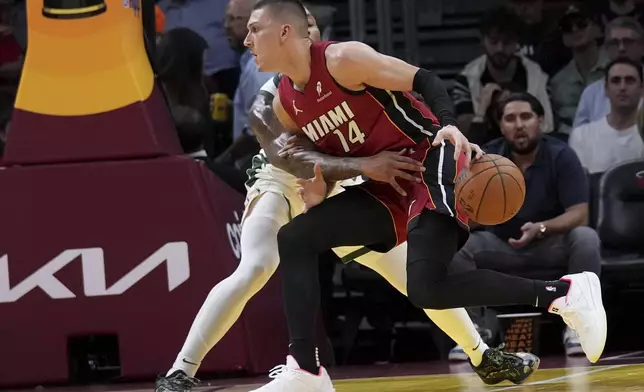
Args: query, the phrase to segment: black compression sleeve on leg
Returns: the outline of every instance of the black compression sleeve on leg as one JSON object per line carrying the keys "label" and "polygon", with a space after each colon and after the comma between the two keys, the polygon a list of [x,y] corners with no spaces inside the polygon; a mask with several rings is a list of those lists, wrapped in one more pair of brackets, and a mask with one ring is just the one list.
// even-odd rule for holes
{"label": "black compression sleeve on leg", "polygon": [[396,234],[393,227],[389,210],[382,204],[368,193],[356,187],[349,187],[345,191],[325,201],[307,212],[296,217],[278,231],[278,247],[282,277],[285,309],[290,341],[290,352],[303,370],[316,374],[318,370],[315,341],[316,321],[320,305],[320,289],[318,261],[320,254],[340,246],[383,244],[393,246],[396,242]]}
{"label": "black compression sleeve on leg", "polygon": [[447,309],[463,307],[495,306],[514,305],[535,305],[537,296],[536,287],[541,282],[503,274],[489,270],[475,270],[447,275],[447,264],[451,262],[459,246],[459,237],[464,231],[452,217],[427,210],[418,217],[417,223],[408,231],[407,286],[409,299],[415,306],[426,309]]}
{"label": "black compression sleeve on leg", "polygon": [[457,126],[454,106],[441,79],[433,72],[420,68],[415,75],[413,83],[413,90],[421,95],[439,121],[441,126],[452,125]]}

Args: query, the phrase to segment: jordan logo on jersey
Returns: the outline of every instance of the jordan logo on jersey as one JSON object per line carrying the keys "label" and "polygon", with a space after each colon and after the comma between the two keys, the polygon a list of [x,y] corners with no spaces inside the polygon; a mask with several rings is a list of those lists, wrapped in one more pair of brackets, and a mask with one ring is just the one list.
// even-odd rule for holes
{"label": "jordan logo on jersey", "polygon": [[296,105],[295,101],[293,101],[293,107],[295,114],[296,115],[297,115],[302,112],[304,111],[302,110],[297,108]]}
{"label": "jordan logo on jersey", "polygon": [[[365,140],[365,136],[362,132],[354,119],[355,115],[345,100],[341,104],[306,125],[302,129],[309,139],[315,142],[331,133],[335,134],[339,139],[345,152],[349,152],[351,145],[358,143],[363,144]],[[348,124],[348,140],[339,128],[344,124]]]}

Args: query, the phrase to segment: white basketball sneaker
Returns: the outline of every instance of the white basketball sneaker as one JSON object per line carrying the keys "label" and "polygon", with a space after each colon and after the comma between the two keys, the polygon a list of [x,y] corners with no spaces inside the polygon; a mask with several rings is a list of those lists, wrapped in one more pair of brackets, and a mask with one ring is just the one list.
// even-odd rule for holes
{"label": "white basketball sneaker", "polygon": [[591,272],[583,272],[583,273],[567,275],[560,279],[570,283],[570,288],[566,296],[557,299],[549,306],[549,312],[560,315],[568,326],[578,335],[582,348],[590,362],[597,363],[604,349],[607,333],[607,324],[606,315],[602,301],[601,286],[598,276]]}
{"label": "white basketball sneaker", "polygon": [[268,376],[274,379],[267,384],[250,392],[336,392],[329,376],[324,367],[320,367],[319,374],[315,375],[301,369],[295,359],[290,354],[287,358],[286,365],[279,365],[272,369]]}

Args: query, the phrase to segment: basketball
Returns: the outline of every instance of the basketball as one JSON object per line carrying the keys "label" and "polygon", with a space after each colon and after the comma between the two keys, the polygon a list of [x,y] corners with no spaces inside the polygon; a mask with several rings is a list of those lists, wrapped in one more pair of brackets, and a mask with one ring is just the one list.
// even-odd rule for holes
{"label": "basketball", "polygon": [[470,219],[482,225],[495,225],[503,223],[515,216],[522,206],[525,196],[525,185],[524,178],[519,168],[511,161],[503,156],[492,154],[487,154],[480,159],[471,163],[470,169],[463,174],[458,180],[455,189],[456,199],[465,210]]}

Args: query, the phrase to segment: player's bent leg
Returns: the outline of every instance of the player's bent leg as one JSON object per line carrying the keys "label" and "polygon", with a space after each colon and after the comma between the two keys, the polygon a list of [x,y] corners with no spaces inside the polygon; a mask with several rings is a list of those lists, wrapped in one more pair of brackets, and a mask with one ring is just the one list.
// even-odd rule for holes
{"label": "player's bent leg", "polygon": [[[424,308],[445,309],[449,308],[522,304],[535,304],[537,293],[534,281],[502,274],[487,270],[473,270],[462,273],[447,275],[447,267],[462,244],[465,233],[455,220],[449,216],[425,210],[409,230],[408,241],[407,272],[408,279],[407,286],[410,301],[418,307]],[[558,290],[565,292],[567,288],[567,283],[558,283]]]}
{"label": "player's bent leg", "polygon": [[279,230],[278,243],[284,292],[285,309],[290,338],[289,355],[287,362],[274,376],[274,380],[255,391],[274,392],[307,390],[325,392],[335,391],[324,367],[320,366],[314,341],[314,333],[320,298],[318,272],[318,255],[325,251],[341,246],[368,245],[384,244],[384,248],[392,248],[396,243],[396,237],[389,210],[372,196],[360,189],[349,188],[297,217]]}
{"label": "player's bent leg", "polygon": [[476,270],[450,275],[446,274],[446,267],[462,244],[464,231],[455,220],[449,216],[425,210],[410,228],[408,237],[407,286],[410,300],[418,307],[425,308],[445,309],[461,307],[527,305],[539,306],[562,316],[567,324],[578,333],[588,359],[593,363],[598,360],[604,348],[606,336],[606,317],[602,302],[599,278],[592,272],[565,276],[561,280],[548,282],[511,276],[488,270]]}
{"label": "player's bent leg", "polygon": [[[424,311],[431,320],[463,349],[470,359],[471,364],[475,371],[486,384],[496,384],[505,380],[518,384],[525,382],[528,378],[539,366],[539,358],[531,354],[522,354],[518,355],[504,352],[496,348],[489,348],[482,340],[467,312],[462,308],[454,309],[438,310],[424,309]],[[381,275],[395,288],[406,296],[406,262],[407,244],[404,243],[383,255],[374,251],[357,258],[356,261],[372,269]],[[335,250],[341,257],[345,252],[343,247]]]}
{"label": "player's bent leg", "polygon": [[[424,309],[425,313],[436,325],[458,344],[462,346],[473,364],[477,366],[482,362],[483,354],[488,347],[481,339],[466,311],[461,308],[458,309],[438,310]],[[407,252],[407,244],[403,243],[385,254],[371,252],[359,257],[355,261],[375,271],[389,282],[393,287],[406,296],[407,292],[406,260]],[[335,249],[339,256],[344,256],[344,248]]]}
{"label": "player's bent leg", "polygon": [[240,316],[246,304],[268,281],[275,271],[279,263],[277,243],[277,235],[279,228],[289,221],[289,205],[282,195],[274,193],[263,193],[254,203],[252,212],[247,215],[242,227],[241,242],[242,257],[239,265],[233,274],[219,283],[212,289],[195,318],[184,344],[171,370],[157,381],[157,392],[180,392],[187,391],[197,382],[193,378],[202,360],[227,332]]}

